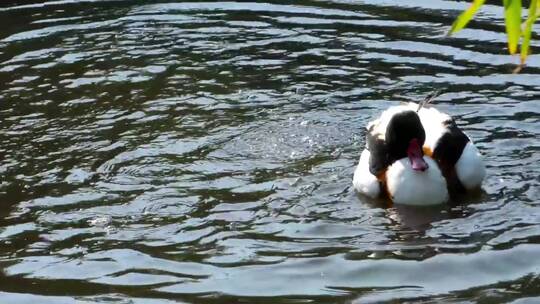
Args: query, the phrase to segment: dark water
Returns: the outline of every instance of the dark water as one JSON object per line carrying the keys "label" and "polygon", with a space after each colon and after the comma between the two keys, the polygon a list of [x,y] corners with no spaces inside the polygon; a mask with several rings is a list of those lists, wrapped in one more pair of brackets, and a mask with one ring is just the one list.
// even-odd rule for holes
{"label": "dark water", "polygon": [[[42,3],[3,3],[0,9],[0,303],[371,303],[395,299],[431,303],[540,303],[540,118],[540,56],[534,54],[521,75],[510,74],[516,59],[506,54],[500,7],[488,5],[471,28],[450,39],[444,36],[449,25],[466,3],[449,1],[348,1],[248,2],[60,1]],[[352,173],[364,142],[364,125],[380,111],[403,100],[418,100],[436,89],[444,90],[437,107],[455,116],[486,156],[488,176],[482,193],[443,207],[431,209],[388,208],[355,195],[351,186]]]}

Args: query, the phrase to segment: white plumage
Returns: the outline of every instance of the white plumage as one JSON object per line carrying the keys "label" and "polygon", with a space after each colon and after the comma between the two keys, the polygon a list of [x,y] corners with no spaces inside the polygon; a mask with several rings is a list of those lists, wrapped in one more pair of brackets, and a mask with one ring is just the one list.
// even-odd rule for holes
{"label": "white plumage", "polygon": [[386,178],[387,188],[393,202],[397,204],[417,205],[419,206],[434,205],[447,202],[449,198],[446,182],[439,169],[435,161],[429,157],[425,157],[425,161],[429,164],[429,169],[423,172],[419,172],[412,169],[407,158],[400,159],[392,164],[388,169],[386,173]]}
{"label": "white plumage", "polygon": [[[426,133],[426,140],[423,146],[428,148],[433,152],[438,140],[448,131],[443,122],[453,119],[448,114],[443,113],[432,107],[429,108],[423,107],[418,112],[420,119]],[[413,103],[409,103],[409,107],[415,110],[419,106]]]}
{"label": "white plumage", "polygon": [[474,144],[470,141],[465,147],[463,151],[461,156],[455,166],[457,176],[464,187],[468,190],[472,190],[480,187],[483,180],[486,174],[485,166],[482,160],[482,156]]}
{"label": "white plumage", "polygon": [[364,149],[362,153],[360,158],[359,163],[355,171],[353,178],[353,185],[355,189],[359,192],[372,198],[377,198],[380,194],[380,187],[378,179],[374,175],[370,173],[369,168],[369,161],[370,153],[368,149]]}

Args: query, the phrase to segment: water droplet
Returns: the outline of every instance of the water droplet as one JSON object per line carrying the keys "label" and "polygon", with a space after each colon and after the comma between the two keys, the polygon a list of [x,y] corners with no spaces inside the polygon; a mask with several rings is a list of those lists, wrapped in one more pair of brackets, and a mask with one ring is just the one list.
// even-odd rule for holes
{"label": "water droplet", "polygon": [[98,217],[97,217],[88,221],[88,222],[91,226],[100,227],[105,227],[111,224],[112,222],[112,217],[110,216],[100,216]]}
{"label": "water droplet", "polygon": [[289,183],[291,186],[295,186],[299,184],[298,183],[302,181],[302,179],[303,178],[299,177],[293,180],[293,181]]}
{"label": "water droplet", "polygon": [[335,149],[335,150],[331,152],[331,156],[336,158],[340,156],[342,152],[340,148],[339,148]]}
{"label": "water droplet", "polygon": [[239,227],[239,223],[235,222],[231,222],[228,226],[229,230],[234,231],[238,229]]}

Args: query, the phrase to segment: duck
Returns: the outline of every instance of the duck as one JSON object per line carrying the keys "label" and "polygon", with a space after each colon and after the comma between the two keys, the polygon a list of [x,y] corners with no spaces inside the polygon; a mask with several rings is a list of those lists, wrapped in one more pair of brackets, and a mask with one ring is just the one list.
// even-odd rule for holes
{"label": "duck", "polygon": [[431,107],[410,102],[388,108],[376,119],[367,124],[366,143],[353,176],[353,186],[356,191],[371,198],[387,195],[394,204],[422,206],[442,204],[448,202],[451,196],[479,188],[485,176],[485,166],[480,153],[470,138],[457,125],[451,116]]}

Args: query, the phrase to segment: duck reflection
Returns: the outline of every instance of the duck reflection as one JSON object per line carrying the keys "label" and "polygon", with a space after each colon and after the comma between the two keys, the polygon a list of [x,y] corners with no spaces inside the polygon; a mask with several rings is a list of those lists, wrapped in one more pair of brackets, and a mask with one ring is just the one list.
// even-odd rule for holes
{"label": "duck reflection", "polygon": [[420,206],[400,205],[397,204],[392,207],[387,209],[388,215],[392,220],[398,223],[405,228],[413,229],[415,230],[424,231],[430,228],[432,223],[442,220],[450,218],[448,206],[442,205],[418,207]]}

